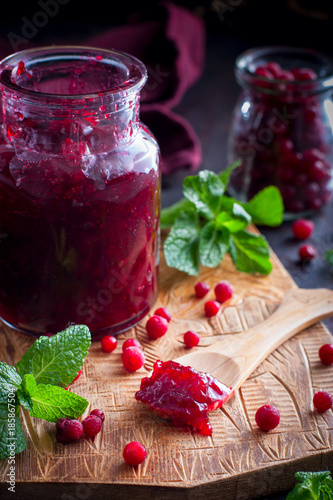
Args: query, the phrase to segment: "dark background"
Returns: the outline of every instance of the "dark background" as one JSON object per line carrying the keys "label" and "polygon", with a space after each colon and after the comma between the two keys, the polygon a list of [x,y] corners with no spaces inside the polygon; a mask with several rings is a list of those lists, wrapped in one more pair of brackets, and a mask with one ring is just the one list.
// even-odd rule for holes
{"label": "dark background", "polygon": [[[207,33],[206,60],[204,72],[199,81],[187,92],[182,101],[174,110],[189,121],[200,139],[202,150],[202,163],[199,167],[221,172],[226,166],[226,147],[232,111],[240,90],[234,79],[233,69],[236,56],[246,49],[260,45],[288,45],[314,48],[333,58],[333,4],[332,0],[191,0],[176,1],[176,4],[184,6],[194,12],[204,20]],[[58,13],[50,18],[46,26],[40,29],[33,39],[34,44],[55,43],[80,43],[90,36],[117,25],[135,20],[138,9],[145,11],[148,18],[153,1],[139,2],[124,0],[119,2],[95,0],[84,3],[78,0],[69,0],[66,4],[60,5]],[[299,261],[297,252],[299,245],[291,235],[291,222],[285,222],[277,229],[260,228],[275,252],[299,286],[304,288],[333,287],[333,270],[324,259],[325,250],[333,247],[333,229],[332,225],[333,201],[313,216],[315,231],[310,241],[318,247],[318,258],[304,265]],[[0,19],[0,39],[6,40],[10,32],[20,34],[22,29],[22,16],[30,20],[41,7],[37,0],[22,2],[6,0],[6,5],[1,4]],[[180,171],[175,174],[163,177],[162,205],[167,206],[181,198],[181,181],[188,172]],[[285,499],[285,493],[268,497],[273,500]],[[333,333],[333,319],[325,321]]]}

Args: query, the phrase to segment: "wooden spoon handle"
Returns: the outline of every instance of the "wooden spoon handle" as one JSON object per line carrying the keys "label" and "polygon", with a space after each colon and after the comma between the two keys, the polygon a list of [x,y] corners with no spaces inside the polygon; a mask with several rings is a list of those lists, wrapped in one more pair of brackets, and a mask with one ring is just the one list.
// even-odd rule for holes
{"label": "wooden spoon handle", "polygon": [[333,315],[333,291],[326,289],[290,289],[277,309],[268,319],[254,327],[239,334],[226,334],[222,340],[208,347],[177,359],[180,363],[189,365],[201,371],[208,371],[226,385],[231,385],[235,390],[239,388],[257,366],[271,353],[283,343],[297,333],[316,322]]}

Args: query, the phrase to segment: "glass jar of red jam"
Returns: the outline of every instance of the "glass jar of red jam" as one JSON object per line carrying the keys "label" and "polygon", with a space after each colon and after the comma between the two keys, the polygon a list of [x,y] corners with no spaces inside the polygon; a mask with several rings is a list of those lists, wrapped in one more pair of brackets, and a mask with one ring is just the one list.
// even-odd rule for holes
{"label": "glass jar of red jam", "polygon": [[28,50],[9,56],[0,63],[0,78],[3,120],[0,144],[0,318],[16,329],[35,336],[60,331],[72,324],[87,324],[95,340],[106,333],[117,334],[135,324],[148,312],[156,297],[159,253],[160,159],[159,148],[152,134],[139,120],[139,96],[147,76],[145,66],[132,56],[119,52],[83,47],[59,46]]}
{"label": "glass jar of red jam", "polygon": [[285,206],[285,216],[290,219],[313,212],[326,204],[330,199],[333,187],[332,180],[333,140],[332,132],[333,120],[332,88],[333,82],[332,64],[324,55],[311,50],[281,47],[264,47],[249,50],[243,53],[236,59],[235,66],[236,79],[242,89],[233,114],[228,143],[228,163],[240,158],[241,164],[232,174],[229,186],[230,194],[243,201],[249,200],[260,190],[269,185],[276,185],[280,190]]}

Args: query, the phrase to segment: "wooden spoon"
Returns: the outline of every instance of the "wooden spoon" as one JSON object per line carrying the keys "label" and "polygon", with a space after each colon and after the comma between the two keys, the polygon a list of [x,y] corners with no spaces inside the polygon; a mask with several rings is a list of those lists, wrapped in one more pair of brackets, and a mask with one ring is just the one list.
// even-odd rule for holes
{"label": "wooden spoon", "polygon": [[236,391],[263,360],[284,342],[305,328],[333,314],[333,291],[326,289],[289,289],[279,306],[269,318],[256,326],[242,333],[228,334],[221,340],[210,346],[177,358],[176,361],[186,366],[190,366],[201,372],[208,372],[225,385],[231,387]]}

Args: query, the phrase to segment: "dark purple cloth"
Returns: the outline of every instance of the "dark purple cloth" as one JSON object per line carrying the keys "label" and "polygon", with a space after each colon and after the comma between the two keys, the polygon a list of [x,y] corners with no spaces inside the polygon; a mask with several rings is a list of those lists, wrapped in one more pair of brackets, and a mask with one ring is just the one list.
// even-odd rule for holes
{"label": "dark purple cloth", "polygon": [[[161,149],[162,161],[162,173],[168,174],[177,169],[186,169],[190,171],[195,171],[201,163],[201,149],[199,140],[191,125],[183,118],[171,110],[179,104],[186,91],[199,79],[204,69],[205,55],[205,29],[202,20],[184,8],[167,1],[162,1],[147,13],[137,14],[135,19],[122,26],[113,27],[100,34],[96,35],[85,40],[80,45],[119,50],[130,53],[142,61],[147,67],[148,79],[141,95],[141,120],[149,127],[156,137]],[[0,40],[0,58],[4,57],[14,51],[5,40]],[[32,40],[24,48],[30,48],[36,46]]]}

